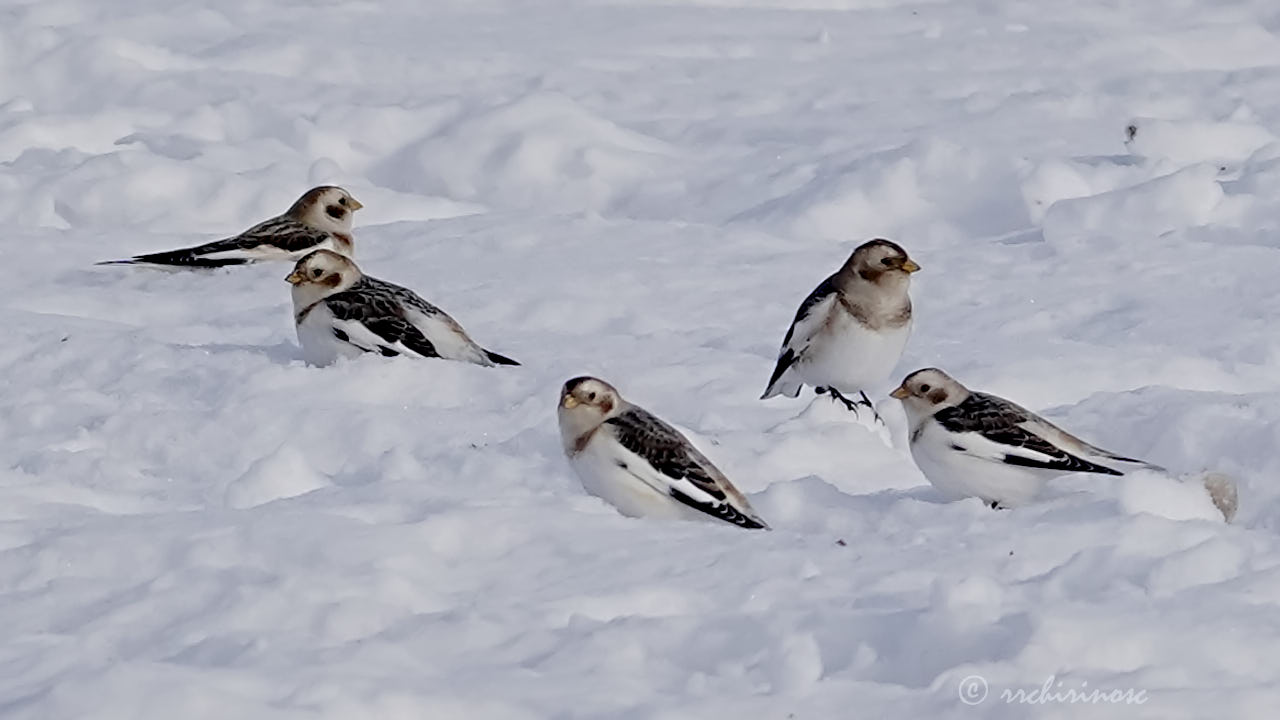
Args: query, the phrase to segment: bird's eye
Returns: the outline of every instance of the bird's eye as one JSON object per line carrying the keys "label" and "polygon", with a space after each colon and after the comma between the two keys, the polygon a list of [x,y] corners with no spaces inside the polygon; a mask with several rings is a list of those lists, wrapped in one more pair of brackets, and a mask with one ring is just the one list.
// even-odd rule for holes
{"label": "bird's eye", "polygon": [[312,276],[317,278],[321,276],[323,272],[321,268],[317,268],[312,270]]}
{"label": "bird's eye", "polygon": [[587,397],[589,402],[594,402],[596,399],[596,393],[594,392],[590,392]]}
{"label": "bird's eye", "polygon": [[932,387],[928,384],[924,384],[920,386],[920,392],[925,393],[929,392],[931,388]]}
{"label": "bird's eye", "polygon": [[344,196],[339,199],[339,204],[346,206],[347,204],[347,200]]}

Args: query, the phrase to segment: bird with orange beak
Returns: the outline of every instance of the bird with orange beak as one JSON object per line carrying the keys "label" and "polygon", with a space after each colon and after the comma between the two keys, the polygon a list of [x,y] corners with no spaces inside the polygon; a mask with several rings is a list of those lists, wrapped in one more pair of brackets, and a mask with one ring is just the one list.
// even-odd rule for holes
{"label": "bird with orange beak", "polygon": [[614,386],[594,377],[576,377],[565,383],[559,396],[558,419],[565,454],[587,492],[603,499],[627,516],[716,521],[751,529],[769,529],[765,522],[726,476],[681,433],[644,409],[623,399]]}
{"label": "bird with orange beak", "polygon": [[[865,391],[887,381],[899,361],[911,332],[912,307],[909,295],[910,275],[921,269],[899,244],[879,238],[858,246],[839,270],[822,282],[802,303],[785,336],[762,400],[778,395],[798,397],[804,384],[812,385],[818,394],[827,393],[857,414],[859,406],[869,409],[876,420],[881,421]],[[846,396],[861,395],[855,402]]]}
{"label": "bird with orange beak", "polygon": [[304,193],[285,213],[262,222],[233,237],[183,249],[135,256],[128,260],[107,261],[99,264],[139,264],[183,268],[210,268],[245,264],[263,261],[294,261],[315,250],[328,249],[349,257],[354,255],[352,232],[353,214],[364,206],[342,188],[333,186],[318,186]]}
{"label": "bird with orange beak", "polygon": [[1163,468],[1132,458],[1121,456],[1085,442],[1038,415],[1004,398],[970,390],[940,369],[926,368],[909,374],[891,396],[902,401],[909,423],[909,440],[912,457],[929,482],[950,498],[978,497],[994,507],[1012,507],[1024,504],[1035,498],[1050,479],[1073,473],[1088,473],[1117,476],[1142,469],[1164,472]]}
{"label": "bird with orange beak", "polygon": [[350,258],[328,250],[318,250],[302,258],[285,280],[293,286],[291,293],[298,337],[308,363],[325,366],[343,357],[350,358],[370,353],[391,357],[400,356],[454,360],[482,365],[519,365],[518,361],[480,347],[453,318],[409,289],[364,274]]}

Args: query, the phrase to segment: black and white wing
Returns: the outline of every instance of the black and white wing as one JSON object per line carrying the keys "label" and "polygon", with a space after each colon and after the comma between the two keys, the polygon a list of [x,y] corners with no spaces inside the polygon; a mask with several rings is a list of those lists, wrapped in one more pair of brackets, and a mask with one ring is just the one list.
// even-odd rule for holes
{"label": "black and white wing", "polygon": [[1106,466],[1103,462],[1131,463],[1150,468],[1155,468],[1139,460],[1119,456],[1088,444],[1018,405],[999,397],[975,392],[959,404],[939,411],[933,417],[950,435],[953,450],[1007,464],[1066,473],[1083,472],[1123,476],[1123,471]]}
{"label": "black and white wing", "polygon": [[818,329],[823,326],[833,305],[837,299],[837,288],[833,275],[820,283],[802,302],[784,338],[773,373],[761,400],[781,394],[797,398],[804,383],[788,372],[795,363],[802,358]]}
{"label": "black and white wing", "polygon": [[434,343],[441,357],[484,365],[521,365],[517,360],[488,350],[475,343],[456,320],[439,308],[407,288],[384,281],[368,278],[369,282],[378,286],[385,292],[395,297],[404,309],[407,318]]}
{"label": "black and white wing", "polygon": [[604,427],[625,451],[617,461],[621,468],[647,485],[678,502],[712,517],[745,528],[769,528],[755,512],[747,500],[711,462],[675,429],[643,409],[634,406],[605,422]]}
{"label": "black and white wing", "polygon": [[446,313],[406,288],[365,276],[347,290],[330,296],[323,301],[334,318],[334,336],[366,352],[377,352],[386,356],[406,355],[462,361],[486,366],[496,364],[518,365],[516,361],[483,349],[472,340],[458,323]]}
{"label": "black and white wing", "polygon": [[398,295],[387,291],[383,284],[370,282],[368,278],[363,278],[348,289],[330,296],[322,301],[333,317],[333,334],[339,340],[350,344],[366,352],[376,352],[386,356],[407,355],[428,358],[443,357],[435,345],[408,317]]}
{"label": "black and white wing", "polygon": [[245,264],[261,260],[294,259],[334,240],[328,232],[310,227],[284,215],[260,223],[237,236],[183,249],[135,256],[128,260],[108,261],[100,264],[147,264],[194,268],[210,268]]}

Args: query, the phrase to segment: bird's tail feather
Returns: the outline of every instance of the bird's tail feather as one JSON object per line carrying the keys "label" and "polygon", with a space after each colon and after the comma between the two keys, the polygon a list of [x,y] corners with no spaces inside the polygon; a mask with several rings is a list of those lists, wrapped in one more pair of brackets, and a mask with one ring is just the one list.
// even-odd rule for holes
{"label": "bird's tail feather", "polygon": [[797,359],[797,355],[794,350],[788,348],[780,354],[764,394],[760,398],[765,399],[781,394],[791,397],[798,397],[803,386],[803,382],[797,379],[791,370]]}
{"label": "bird's tail feather", "polygon": [[767,399],[779,395],[783,395],[794,398],[799,396],[803,387],[803,382],[795,378],[790,372],[784,373],[769,385],[760,399]]}
{"label": "bird's tail feather", "polygon": [[1161,466],[1138,459],[1126,457],[1094,448],[1098,451],[1093,459],[1104,464],[1120,464],[1122,468],[1116,468],[1128,472],[1139,470],[1148,470],[1161,473],[1169,473],[1167,469]]}
{"label": "bird's tail feather", "polygon": [[485,350],[485,354],[490,361],[498,365],[519,366],[522,364],[521,363],[511,358],[491,351]]}
{"label": "bird's tail feather", "polygon": [[185,249],[140,255],[124,260],[114,260],[95,263],[99,265],[156,265],[189,268],[213,268],[247,264],[253,261],[249,258],[237,257],[213,257],[197,254],[189,249]]}

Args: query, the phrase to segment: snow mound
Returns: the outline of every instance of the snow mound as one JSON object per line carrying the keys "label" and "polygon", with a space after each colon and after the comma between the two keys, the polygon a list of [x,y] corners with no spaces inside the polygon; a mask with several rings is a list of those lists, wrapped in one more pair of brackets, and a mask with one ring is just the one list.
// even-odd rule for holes
{"label": "snow mound", "polygon": [[265,456],[256,462],[238,478],[229,483],[226,490],[226,501],[228,506],[238,509],[250,508],[283,498],[295,497],[330,485],[328,479],[312,466],[305,454],[299,449],[289,446],[283,446],[275,452]]}
{"label": "snow mound", "polygon": [[1241,22],[1232,17],[1223,22],[1207,23],[1174,31],[1155,34],[1147,40],[1153,50],[1165,56],[1165,67],[1171,70],[1237,70],[1280,65],[1280,39],[1260,23],[1253,21]]}
{"label": "snow mound", "polygon": [[1030,219],[1037,224],[1043,224],[1047,211],[1059,201],[1090,197],[1133,187],[1178,169],[1170,164],[1159,166],[1133,158],[1102,156],[1101,157],[1042,160],[1026,169],[1020,188]]}
{"label": "snow mound", "polygon": [[1221,184],[1219,167],[1211,163],[1194,165],[1136,185],[1090,196],[1061,200],[1053,203],[1046,209],[1043,220],[1044,238],[1051,242],[1098,236],[1122,239],[1134,239],[1158,236],[1172,231],[1203,225],[1211,221],[1225,194]]}
{"label": "snow mound", "polygon": [[1131,153],[1137,156],[1156,159],[1164,158],[1180,165],[1200,163],[1238,164],[1259,149],[1275,141],[1277,137],[1270,131],[1257,123],[1224,121],[1218,122],[1184,120],[1180,121],[1149,118],[1135,118],[1125,127],[1125,143]]}
{"label": "snow mound", "polygon": [[737,214],[733,221],[771,226],[788,235],[837,239],[884,237],[917,237],[940,233],[958,234],[959,226],[974,232],[995,235],[1024,228],[1026,220],[1016,200],[1000,190],[1017,186],[1014,167],[996,162],[985,156],[944,140],[924,140],[854,159],[825,161],[807,170],[812,178],[794,191]]}
{"label": "snow mound", "polygon": [[464,201],[481,201],[492,206],[519,208],[539,207],[555,210],[587,210],[606,213],[625,205],[642,184],[670,160],[671,148],[659,141],[624,128],[566,96],[555,92],[536,91],[496,106],[466,109],[427,137],[407,147],[382,165],[377,175],[390,184],[418,192],[442,195]]}
{"label": "snow mound", "polygon": [[[1280,19],[1274,0],[1171,1],[563,0],[422,3],[414,0],[224,0],[201,7],[158,0],[6,2],[0,12],[0,241],[6,265],[0,368],[0,713],[6,720],[284,718],[688,718],[999,717],[1274,718],[1280,681],[1280,374],[1280,140],[1275,65]],[[899,238],[924,267],[911,284],[916,324],[898,373],[938,365],[973,387],[1014,399],[1092,443],[1169,468],[1173,477],[1063,476],[1034,504],[998,513],[974,499],[946,503],[913,466],[900,404],[869,388],[888,426],[870,428],[824,398],[758,400],[795,307],[863,238],[881,234]],[[525,363],[509,369],[370,357],[317,370],[300,361],[284,267],[263,264],[213,272],[153,272],[93,262],[233,233],[284,209],[311,183],[346,185],[366,206],[355,219],[360,261],[372,274],[409,286],[456,317],[480,343]],[[584,491],[564,459],[554,413],[560,384],[588,371],[682,429],[749,497],[774,530],[628,519]],[[1073,688],[1143,690],[1144,705],[1006,704],[1002,691],[1040,688],[1049,677]],[[990,696],[973,708],[963,679],[989,682]],[[1136,144],[1126,153],[1122,129],[1137,115]]]}
{"label": "snow mound", "polygon": [[1120,499],[1124,510],[1133,513],[1147,513],[1174,520],[1223,520],[1225,513],[1215,506],[1213,498],[1202,483],[1191,481],[1180,481],[1158,472],[1146,471],[1136,471],[1125,475],[1121,483]]}

